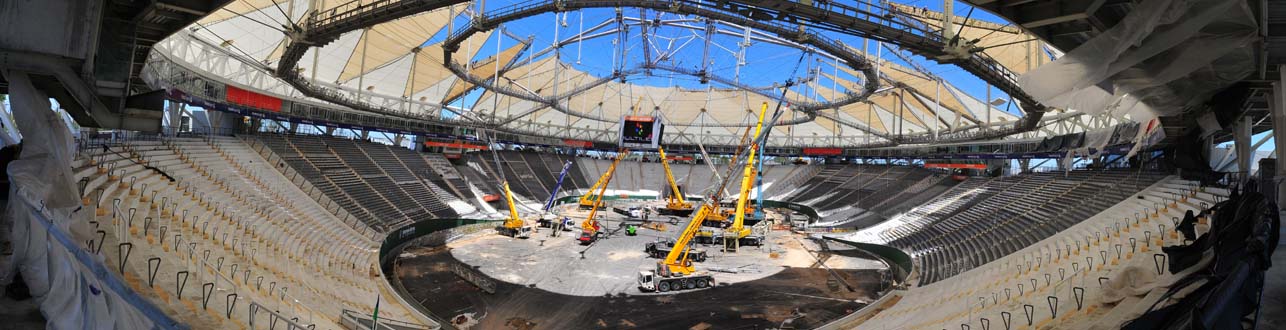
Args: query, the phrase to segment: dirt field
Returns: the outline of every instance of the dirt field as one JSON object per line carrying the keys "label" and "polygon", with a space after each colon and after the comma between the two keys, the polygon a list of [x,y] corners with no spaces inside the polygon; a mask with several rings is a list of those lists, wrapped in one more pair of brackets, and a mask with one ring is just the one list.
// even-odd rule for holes
{"label": "dirt field", "polygon": [[[588,296],[568,295],[496,280],[496,292],[490,295],[450,271],[450,265],[459,262],[447,247],[409,249],[398,261],[393,280],[401,282],[415,301],[442,319],[460,320],[473,329],[704,329],[811,328],[855,311],[864,305],[857,301],[872,301],[879,287],[879,270],[789,267],[763,278],[731,284],[726,283],[712,289],[666,295],[634,295],[622,293]],[[835,251],[838,256],[850,253]],[[564,277],[563,281],[579,280]]]}

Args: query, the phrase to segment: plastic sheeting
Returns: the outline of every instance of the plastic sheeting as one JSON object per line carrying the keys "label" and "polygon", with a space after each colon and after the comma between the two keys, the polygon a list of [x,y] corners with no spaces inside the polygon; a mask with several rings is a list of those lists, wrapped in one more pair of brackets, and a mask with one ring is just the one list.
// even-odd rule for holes
{"label": "plastic sheeting", "polygon": [[102,257],[83,251],[78,243],[90,240],[87,218],[90,212],[79,212],[79,196],[71,168],[74,146],[71,133],[60,115],[53,111],[46,95],[35,88],[26,73],[10,71],[2,73],[9,83],[15,123],[24,138],[21,155],[6,168],[11,181],[10,202],[6,211],[5,225],[12,228],[10,239],[13,244],[13,254],[0,269],[0,284],[9,284],[19,271],[47,321],[47,329],[144,329],[181,327],[135,293],[103,266]]}
{"label": "plastic sheeting", "polygon": [[1246,2],[1234,0],[1154,0],[1142,2],[1115,26],[1067,53],[1064,57],[1033,70],[1017,79],[1024,90],[1046,105],[1094,114],[1110,112],[1116,115],[1128,115],[1136,121],[1145,122],[1155,117],[1176,114],[1191,106],[1197,105],[1218,90],[1245,77],[1254,71],[1253,47],[1244,47],[1258,38],[1258,26]]}

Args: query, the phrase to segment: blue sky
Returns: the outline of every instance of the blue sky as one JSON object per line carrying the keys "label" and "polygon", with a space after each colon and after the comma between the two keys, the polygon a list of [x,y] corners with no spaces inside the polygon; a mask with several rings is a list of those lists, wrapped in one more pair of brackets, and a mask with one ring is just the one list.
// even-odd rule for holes
{"label": "blue sky", "polygon": [[[735,51],[741,38],[717,34],[710,49],[710,71],[727,78],[737,77],[745,85],[762,86],[782,82],[789,78],[803,76],[811,69],[818,69],[827,74],[834,74],[833,63],[822,57],[813,55],[803,56],[803,51],[756,41],[746,53],[746,64],[739,75],[734,74],[736,56],[727,50]],[[614,9],[589,9],[560,14],[549,13],[504,24],[504,28],[519,36],[534,36],[532,52],[545,48],[554,42],[556,29],[560,40],[615,16]],[[562,47],[559,54],[564,62],[573,63],[576,68],[598,76],[607,76],[613,71],[614,61],[621,58],[615,54],[619,47],[612,44],[614,36],[608,36]],[[654,33],[661,38],[653,39],[654,47],[663,48],[673,40],[673,49],[689,39],[691,43],[677,53],[669,64],[696,70],[701,67],[702,41],[692,37],[690,30],[668,27]],[[918,64],[935,73],[962,90],[980,100],[985,98],[986,86],[981,80],[953,65],[940,65],[930,60],[905,53]],[[634,75],[627,78],[630,83],[657,86],[675,86],[689,88],[705,88],[695,77],[655,70],[652,75]],[[518,41],[496,32],[480,49],[475,60],[495,54],[498,41],[502,49],[515,45]],[[642,63],[641,40],[638,36],[638,28],[629,31],[633,36],[627,38],[627,68]],[[821,33],[859,48],[866,40],[857,37],[828,32]],[[982,10],[974,10],[970,18],[1005,24],[1004,20]],[[942,1],[903,1],[902,3],[937,10],[942,9]],[[523,1],[509,0],[486,1],[487,10],[492,11]],[[907,65],[891,53],[897,48],[884,48],[882,58],[886,61]],[[481,93],[477,90],[453,105],[467,106],[473,103]],[[648,10],[646,16],[667,19],[682,18],[677,15]],[[969,13],[970,6],[957,2],[954,12],[962,18]],[[425,44],[440,43],[445,37],[445,31],[434,33]],[[626,16],[640,16],[640,10],[636,8],[624,8]],[[818,84],[827,88],[835,85],[824,77]],[[875,42],[870,42],[867,47],[873,56],[878,48]],[[992,98],[1008,98],[993,87]],[[456,20],[458,26],[465,24],[467,18],[461,17]],[[853,6],[858,6],[855,2],[849,0],[840,2]],[[714,87],[728,87],[715,82]],[[839,76],[849,78],[845,73],[840,72]],[[796,90],[807,94],[809,89]]]}

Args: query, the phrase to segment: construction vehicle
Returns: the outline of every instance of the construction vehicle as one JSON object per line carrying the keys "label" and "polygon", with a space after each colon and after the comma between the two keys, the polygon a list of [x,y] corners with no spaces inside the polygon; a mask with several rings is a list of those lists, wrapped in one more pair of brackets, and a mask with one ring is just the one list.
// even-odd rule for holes
{"label": "construction vehicle", "polygon": [[509,213],[509,217],[502,225],[497,227],[497,231],[503,235],[518,238],[529,238],[532,231],[533,227],[519,217],[508,182],[506,181],[501,185],[503,186]]}
{"label": "construction vehicle", "polygon": [[669,165],[669,161],[665,153],[664,148],[658,148],[661,159],[671,191],[670,195],[667,198],[667,203],[666,207],[659,210],[659,214],[664,215],[688,216],[692,214],[694,208],[691,202],[686,201],[683,193],[679,188]]}
{"label": "construction vehicle", "polygon": [[[722,203],[717,201],[713,218],[706,221],[706,227],[698,231],[696,239],[698,243],[709,244],[723,242],[727,247],[734,249],[741,245],[760,245],[765,237],[761,235],[754,235],[752,229],[744,227],[747,214],[753,214],[753,206],[748,205],[749,194],[757,175],[755,168],[758,145],[757,139],[750,141],[749,145],[745,148],[747,157],[743,172],[742,182],[736,199],[731,208],[723,208],[719,207]],[[763,122],[767,104],[764,102],[753,136],[758,138],[762,130]],[[730,164],[729,171],[737,163],[736,157],[740,156],[740,151]],[[717,192],[723,192],[722,185]],[[728,183],[725,178],[724,187]],[[716,201],[719,197],[715,196]]]}
{"label": "construction vehicle", "polygon": [[704,254],[694,253],[689,245],[699,230],[706,217],[713,212],[713,203],[706,202],[702,205],[680,235],[675,239],[673,245],[666,243],[648,245],[654,249],[669,247],[664,259],[657,262],[655,271],[641,271],[638,276],[637,281],[639,288],[644,291],[668,292],[706,288],[716,284],[714,277],[704,272],[697,272],[693,264],[697,256],[704,258]]}
{"label": "construction vehicle", "polygon": [[[656,249],[670,247],[665,259],[658,261],[655,271],[640,271],[637,281],[641,290],[664,292],[698,289],[715,286],[715,279],[709,274],[697,272],[693,264],[696,258],[705,256],[694,252],[690,244],[700,231],[708,216],[717,212],[721,187],[702,204],[700,208],[671,246],[667,244],[651,244],[649,248]],[[750,230],[744,227],[745,203],[748,198],[750,186],[754,173],[743,173],[743,179],[733,223],[728,230],[722,231],[725,237],[730,235],[739,239],[751,236]],[[760,111],[754,137],[759,140],[767,107],[766,101]],[[754,144],[752,142],[745,171],[752,171],[755,153]],[[730,178],[725,177],[721,186],[726,186]],[[777,119],[779,112],[775,114],[773,121]]]}
{"label": "construction vehicle", "polygon": [[[586,194],[582,195],[578,203],[581,210],[587,210],[602,206],[594,203],[601,203],[601,195],[605,190],[619,163],[628,153],[628,149],[621,148],[616,158],[605,173],[590,187]],[[600,202],[594,202],[596,197]],[[595,190],[599,191],[596,196]]]}
{"label": "construction vehicle", "polygon": [[[760,235],[752,235],[752,229],[744,226],[746,215],[748,211],[747,206],[750,191],[753,187],[757,173],[755,165],[759,142],[755,141],[750,145],[747,159],[743,171],[743,175],[732,223],[724,232],[723,238],[727,247],[730,243],[734,250],[745,240],[748,245],[760,245],[764,238]],[[767,108],[767,102],[764,102],[758,120],[754,136],[758,138],[763,125],[764,115]]]}
{"label": "construction vehicle", "polygon": [[[676,240],[670,239],[665,239],[647,243],[644,250],[644,251],[649,257],[661,259],[666,257],[672,250]],[[694,249],[689,252],[690,256],[690,259],[696,262],[703,262],[707,259],[707,255],[704,250]]]}
{"label": "construction vehicle", "polygon": [[[588,245],[598,240],[602,236],[601,229],[596,217],[598,211],[603,205],[603,198],[607,187],[614,175],[615,168],[628,152],[624,147],[604,176],[600,178],[589,192],[582,197],[580,202],[582,207],[589,205],[590,212],[587,218],[581,224],[582,233],[578,239],[582,245]],[[586,200],[586,196],[594,196],[593,200]],[[598,192],[594,193],[593,188],[597,188]]]}
{"label": "construction vehicle", "polygon": [[553,207],[561,187],[568,172],[572,165],[572,161],[569,160],[565,162],[557,180],[556,184],[551,191],[551,195],[542,208],[542,213],[536,223],[541,227],[551,228],[561,223],[555,221],[559,218],[550,211]]}

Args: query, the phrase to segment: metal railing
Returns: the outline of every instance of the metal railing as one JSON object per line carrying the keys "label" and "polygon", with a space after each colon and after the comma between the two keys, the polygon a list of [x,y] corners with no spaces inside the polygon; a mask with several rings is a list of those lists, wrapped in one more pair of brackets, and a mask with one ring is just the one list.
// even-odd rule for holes
{"label": "metal railing", "polygon": [[437,329],[437,328],[418,324],[384,318],[382,317],[377,321],[377,325],[371,325],[373,318],[370,314],[361,313],[352,310],[344,309],[341,314],[341,325],[356,330],[422,330]]}
{"label": "metal railing", "polygon": [[[61,286],[85,286],[87,279],[97,282],[98,288],[114,294],[83,298],[80,304],[87,305],[107,303],[123,317],[130,313],[136,320],[148,320],[154,328],[183,330],[189,327],[171,318],[160,309],[134,291],[105,264],[93,252],[82,249],[70,233],[56,223],[71,223],[72,219],[60,219],[45,208],[45,202],[31,195],[31,191],[18,184],[11,198],[29,211],[30,226],[40,226],[39,230],[32,233],[44,233],[32,236],[33,239],[42,235],[48,245],[40,250],[49,250],[48,257],[53,257],[55,251],[62,251],[72,259],[69,264],[64,264],[67,260],[48,263],[60,265],[80,274],[79,283],[60,283],[59,278],[66,279],[75,278],[72,275],[49,279],[54,281],[50,285]],[[15,205],[10,203],[10,211],[15,210]],[[30,262],[46,262],[46,260],[30,260]],[[47,313],[59,313],[67,311],[47,311]],[[99,308],[109,308],[105,304]],[[95,241],[89,241],[91,247]],[[101,240],[98,245],[101,250]],[[33,240],[31,244],[38,243]],[[85,290],[81,294],[89,292]]]}

